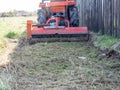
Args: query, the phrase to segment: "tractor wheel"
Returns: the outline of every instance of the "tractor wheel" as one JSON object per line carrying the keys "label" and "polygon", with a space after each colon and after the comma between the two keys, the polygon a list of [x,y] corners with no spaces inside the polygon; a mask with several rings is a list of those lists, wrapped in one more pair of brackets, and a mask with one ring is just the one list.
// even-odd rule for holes
{"label": "tractor wheel", "polygon": [[46,13],[44,9],[39,9],[37,13],[38,17],[37,19],[38,23],[38,24],[42,25],[46,23]]}
{"label": "tractor wheel", "polygon": [[69,8],[70,20],[70,26],[74,27],[78,27],[79,25],[79,19],[78,10],[76,6],[73,6]]}

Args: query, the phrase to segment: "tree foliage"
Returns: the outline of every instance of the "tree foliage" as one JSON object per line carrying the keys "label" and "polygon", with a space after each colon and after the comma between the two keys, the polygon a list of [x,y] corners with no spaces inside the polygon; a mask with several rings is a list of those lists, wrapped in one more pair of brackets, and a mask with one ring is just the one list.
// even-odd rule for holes
{"label": "tree foliage", "polygon": [[36,14],[35,10],[34,12],[29,12],[21,10],[23,11],[12,10],[14,11],[4,12],[0,13],[0,17],[10,17],[23,16],[31,16],[36,15]]}

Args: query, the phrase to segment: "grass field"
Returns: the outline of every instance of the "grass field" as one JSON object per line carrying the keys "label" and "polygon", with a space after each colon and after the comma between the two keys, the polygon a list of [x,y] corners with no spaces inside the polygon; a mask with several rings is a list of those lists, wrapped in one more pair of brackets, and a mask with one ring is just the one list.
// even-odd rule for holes
{"label": "grass field", "polygon": [[[36,17],[2,17],[4,18],[0,18],[0,66],[5,64],[11,61],[8,59],[9,55],[13,50],[16,46],[17,44],[18,43],[13,44],[9,42],[9,39],[18,39],[21,35],[25,34],[24,35],[26,34],[24,33],[26,30],[26,21],[28,20],[32,20],[36,21]],[[10,89],[9,85],[9,81],[10,81],[12,77],[11,74],[4,74],[4,72],[0,71],[3,73],[0,73],[0,90],[8,90],[9,87]],[[6,81],[2,81],[1,78],[5,80]],[[0,69],[1,71],[1,67]]]}
{"label": "grass field", "polygon": [[[22,35],[20,34],[26,34],[24,33],[26,30],[26,21],[28,20],[32,20],[36,21],[36,17],[8,17],[4,18],[0,18],[0,48],[2,49],[6,47],[8,43],[8,39],[16,38],[20,38],[18,37]],[[0,52],[3,52],[3,50],[1,51],[0,49]]]}
{"label": "grass field", "polygon": [[19,35],[23,33],[25,31],[26,27],[26,21],[30,19],[31,20],[35,20],[36,22],[36,18],[34,17],[13,17],[9,18],[10,17],[6,18],[0,18],[0,38],[5,38],[5,34],[6,35],[10,32],[14,32],[18,34]]}
{"label": "grass field", "polygon": [[[15,42],[10,43],[5,40],[9,41],[7,36],[5,35],[19,35],[14,38],[19,38],[26,28],[26,20],[30,19],[35,20],[37,19],[34,17],[14,17],[12,18],[0,18],[0,40],[3,44],[3,46],[8,46],[6,52],[7,52],[3,57],[1,54],[0,59],[0,63],[5,60],[8,62],[4,65],[0,66],[0,90],[120,90],[120,63],[119,59],[113,57],[109,57],[109,58],[105,56],[105,52],[100,51],[91,44],[91,42],[55,42],[47,43],[49,42],[38,43],[31,45],[25,44],[24,40],[20,39],[19,40],[22,44],[22,46]],[[4,47],[1,47],[0,51],[4,51],[3,50]]]}

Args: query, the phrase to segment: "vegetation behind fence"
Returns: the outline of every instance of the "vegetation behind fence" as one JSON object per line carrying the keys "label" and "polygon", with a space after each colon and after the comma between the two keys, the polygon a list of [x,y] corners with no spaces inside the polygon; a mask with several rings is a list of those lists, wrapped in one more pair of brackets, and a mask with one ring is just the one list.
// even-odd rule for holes
{"label": "vegetation behind fence", "polygon": [[98,32],[102,34],[106,34],[111,36],[118,37],[120,38],[120,0],[77,0],[77,4],[79,8],[78,7],[80,19],[80,26],[88,26],[89,28],[89,30],[91,30],[95,32]]}

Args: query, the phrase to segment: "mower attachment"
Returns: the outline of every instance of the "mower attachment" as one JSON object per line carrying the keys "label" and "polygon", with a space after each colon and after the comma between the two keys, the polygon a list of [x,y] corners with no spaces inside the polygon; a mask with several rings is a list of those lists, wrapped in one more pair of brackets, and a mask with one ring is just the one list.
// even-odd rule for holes
{"label": "mower attachment", "polygon": [[[57,17],[50,19],[46,22],[46,23],[45,25],[41,25],[33,24],[34,23],[30,20],[27,21],[27,38],[30,39],[36,38],[41,41],[45,41],[43,39],[49,38],[50,41],[51,37],[53,39],[54,37],[54,40],[57,39],[57,41],[75,41],[88,40],[89,38],[88,31],[87,27],[69,27],[69,21],[66,19],[65,19],[67,23],[67,26],[59,26],[58,23],[61,18]],[[49,25],[49,23],[51,20],[55,20],[56,22],[57,23],[53,26]],[[80,36],[84,36],[85,38],[85,39],[82,37]]]}

